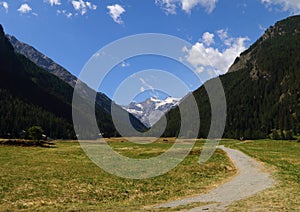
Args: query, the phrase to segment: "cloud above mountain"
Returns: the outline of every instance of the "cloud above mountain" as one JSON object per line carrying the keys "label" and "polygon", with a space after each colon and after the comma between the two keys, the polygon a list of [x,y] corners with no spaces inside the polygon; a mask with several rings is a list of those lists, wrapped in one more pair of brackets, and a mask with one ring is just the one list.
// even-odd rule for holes
{"label": "cloud above mountain", "polygon": [[179,6],[184,12],[190,14],[192,9],[197,6],[201,6],[201,7],[205,8],[206,12],[208,13],[212,13],[215,8],[218,1],[219,0],[155,0],[156,5],[160,6],[167,14],[176,14],[176,11]]}
{"label": "cloud above mountain", "polygon": [[206,70],[206,67],[210,67],[218,75],[223,74],[227,72],[230,66],[234,61],[236,57],[240,55],[240,53],[246,50],[246,43],[249,39],[246,37],[240,37],[236,38],[228,36],[227,30],[218,30],[216,33],[219,39],[223,44],[224,47],[221,51],[219,48],[215,48],[211,45],[215,43],[214,37],[216,35],[208,32],[204,33],[201,40],[197,42],[190,48],[185,48],[182,50],[186,52],[186,56],[185,60],[193,66],[198,73],[200,73]]}
{"label": "cloud above mountain", "polygon": [[267,7],[272,8],[272,6],[279,6],[281,10],[285,11],[286,12],[290,12],[292,14],[300,14],[300,1],[298,0],[261,0],[261,3],[265,4]]}

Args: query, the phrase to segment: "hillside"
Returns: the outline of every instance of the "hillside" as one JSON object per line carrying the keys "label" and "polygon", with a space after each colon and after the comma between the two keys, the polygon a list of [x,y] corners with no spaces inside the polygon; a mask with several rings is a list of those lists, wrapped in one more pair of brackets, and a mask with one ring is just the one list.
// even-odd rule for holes
{"label": "hillside", "polygon": [[[16,53],[21,54],[34,63],[39,67],[53,74],[70,85],[70,86],[74,88],[78,80],[76,76],[73,75],[63,67],[60,65],[56,63],[51,59],[45,55],[43,54],[33,47],[27,44],[20,41],[15,37],[11,35],[6,35],[6,36],[12,45]],[[100,92],[97,92],[96,101],[97,104],[103,108],[108,112],[110,112],[111,100],[104,94]],[[91,96],[94,91],[85,84],[86,83],[81,82],[80,85],[87,97]]]}
{"label": "hillside", "polygon": [[[291,138],[291,134],[300,134],[300,37],[300,16],[294,16],[278,22],[267,30],[263,36],[237,58],[227,74],[220,76],[225,92],[227,104],[227,119],[224,137],[237,138],[243,137],[248,139],[263,138],[274,132],[283,134],[287,138]],[[201,119],[201,128],[199,132],[199,137],[206,137],[210,126],[210,103],[204,86],[193,92],[199,107],[199,111]],[[168,126],[165,132],[165,136],[173,136],[177,132],[179,127],[177,123],[180,118],[177,107],[167,114],[168,122]],[[205,83],[213,83],[213,79]]]}
{"label": "hillside", "polygon": [[[71,106],[64,97],[72,95],[72,88],[63,83],[56,77],[44,72],[22,56],[15,54],[13,48],[5,37],[3,30],[1,25],[0,30],[0,40],[1,44],[0,55],[1,79],[0,77],[1,103],[0,113],[1,117],[0,135],[1,137],[9,135],[17,137],[20,131],[34,125],[41,125],[44,129],[46,134],[53,137],[70,137],[74,136],[71,123]],[[57,86],[48,86],[52,84]],[[40,86],[46,86],[42,88],[42,90]]]}
{"label": "hillside", "polygon": [[[0,99],[1,103],[0,110],[0,136],[3,137],[9,135],[13,137],[18,137],[20,132],[27,129],[31,126],[36,125],[40,125],[44,129],[46,134],[53,138],[74,138],[75,134],[73,129],[72,108],[73,88],[68,84],[52,74],[39,67],[34,63],[22,55],[15,52],[13,47],[5,36],[2,26],[0,28],[0,72],[1,76],[0,81]],[[109,110],[96,103],[96,119],[101,132],[103,132],[107,137],[118,135],[114,127]],[[75,108],[82,116],[82,118],[87,120],[91,117],[86,117],[81,108]],[[136,120],[133,120],[138,129],[146,129],[143,125]],[[86,129],[88,133],[90,129]]]}
{"label": "hillside", "polygon": [[[31,61],[41,68],[56,76],[74,88],[77,82],[82,92],[83,98],[89,99],[92,98],[95,93],[95,91],[88,86],[88,85],[81,81],[62,66],[56,63],[51,59],[37,50],[33,47],[27,44],[20,41],[15,37],[10,35],[6,35],[6,36],[14,48],[15,52],[24,56]],[[111,105],[115,103],[108,97],[103,93],[97,91],[96,96],[95,104],[100,108],[110,114],[111,112]],[[145,131],[146,127],[134,116],[131,114],[129,114],[130,119],[133,126],[140,131]],[[115,104],[114,106],[117,107],[120,113],[125,113],[126,117],[128,114],[119,106]]]}

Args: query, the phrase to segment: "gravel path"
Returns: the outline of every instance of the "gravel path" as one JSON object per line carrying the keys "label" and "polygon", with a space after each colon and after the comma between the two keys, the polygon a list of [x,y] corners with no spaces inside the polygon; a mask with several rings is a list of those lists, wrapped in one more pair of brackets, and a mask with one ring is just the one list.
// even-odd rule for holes
{"label": "gravel path", "polygon": [[211,204],[199,207],[189,210],[190,212],[203,211],[214,211],[225,210],[227,206],[234,202],[251,196],[270,187],[274,184],[274,181],[268,173],[262,171],[262,165],[252,158],[237,150],[227,148],[223,146],[217,147],[225,151],[234,163],[238,170],[238,174],[230,181],[212,190],[208,193],[167,203],[159,205],[154,208],[166,208],[171,207],[171,208],[179,206],[186,205],[197,202],[216,202],[215,204]]}

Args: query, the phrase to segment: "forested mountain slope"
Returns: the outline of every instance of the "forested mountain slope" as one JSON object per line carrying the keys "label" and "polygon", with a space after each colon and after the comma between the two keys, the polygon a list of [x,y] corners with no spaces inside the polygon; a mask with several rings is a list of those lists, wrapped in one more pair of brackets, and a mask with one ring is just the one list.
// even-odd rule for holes
{"label": "forested mountain slope", "polygon": [[[263,36],[237,58],[227,74],[220,76],[225,92],[227,104],[227,118],[225,132],[224,136],[232,138],[264,138],[276,131],[290,138],[292,134],[300,134],[300,21],[300,16],[294,16],[278,22],[267,30]],[[199,132],[199,137],[206,137],[210,126],[210,103],[204,86],[202,86],[192,93],[198,103],[201,120],[201,128]],[[174,136],[174,133],[178,132],[180,116],[177,108],[167,113],[168,126],[165,132],[165,136]],[[206,83],[213,83],[213,79]]]}

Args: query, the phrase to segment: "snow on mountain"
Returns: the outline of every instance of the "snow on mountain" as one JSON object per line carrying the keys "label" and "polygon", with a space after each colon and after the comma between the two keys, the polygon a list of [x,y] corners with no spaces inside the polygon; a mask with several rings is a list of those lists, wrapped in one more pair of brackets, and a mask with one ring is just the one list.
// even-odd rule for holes
{"label": "snow on mountain", "polygon": [[137,103],[135,102],[130,103],[128,106],[123,106],[123,108],[140,120],[145,126],[150,127],[154,125],[164,114],[179,103],[180,99],[178,98],[169,97],[164,100],[159,99],[154,97],[151,97],[142,102]]}

